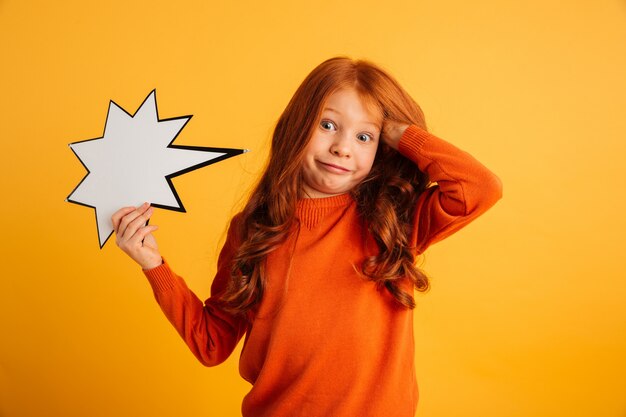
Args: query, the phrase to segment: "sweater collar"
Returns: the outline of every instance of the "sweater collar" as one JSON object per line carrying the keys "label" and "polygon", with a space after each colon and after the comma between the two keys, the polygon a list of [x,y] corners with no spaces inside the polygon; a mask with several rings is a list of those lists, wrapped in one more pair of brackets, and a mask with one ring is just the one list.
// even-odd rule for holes
{"label": "sweater collar", "polygon": [[296,210],[296,214],[302,224],[303,224],[310,230],[315,227],[324,216],[324,215],[337,208],[343,207],[347,207],[353,200],[352,196],[348,193],[322,198],[306,198],[298,200]]}
{"label": "sweater collar", "polygon": [[297,201],[297,209],[305,208],[303,209],[327,208],[346,206],[348,203],[352,201],[352,197],[348,192],[343,194],[321,198],[303,198]]}

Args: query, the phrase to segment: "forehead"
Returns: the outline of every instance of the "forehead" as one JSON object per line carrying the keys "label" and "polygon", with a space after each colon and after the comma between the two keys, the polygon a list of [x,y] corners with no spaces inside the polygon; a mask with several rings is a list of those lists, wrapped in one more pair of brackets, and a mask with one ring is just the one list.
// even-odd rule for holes
{"label": "forehead", "polygon": [[331,94],[326,101],[322,109],[324,112],[328,112],[355,119],[357,121],[379,125],[382,121],[382,112],[376,100],[370,96],[363,94],[352,88],[345,88],[336,91]]}

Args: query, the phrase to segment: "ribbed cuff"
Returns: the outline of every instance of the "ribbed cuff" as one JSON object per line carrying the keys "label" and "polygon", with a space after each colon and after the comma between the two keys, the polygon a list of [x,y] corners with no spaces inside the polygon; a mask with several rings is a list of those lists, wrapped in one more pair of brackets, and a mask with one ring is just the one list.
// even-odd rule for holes
{"label": "ribbed cuff", "polygon": [[421,152],[421,149],[430,137],[430,133],[415,125],[410,125],[403,134],[398,145],[398,151],[403,155],[412,160],[416,160],[416,156]]}
{"label": "ribbed cuff", "polygon": [[144,274],[147,278],[151,286],[155,292],[165,292],[170,290],[175,287],[176,280],[176,276],[164,258],[163,263],[157,267],[147,270],[142,270]]}

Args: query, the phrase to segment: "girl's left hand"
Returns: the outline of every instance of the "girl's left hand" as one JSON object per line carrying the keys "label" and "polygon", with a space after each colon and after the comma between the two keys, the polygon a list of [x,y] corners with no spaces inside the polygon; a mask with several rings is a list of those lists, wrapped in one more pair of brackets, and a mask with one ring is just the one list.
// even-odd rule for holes
{"label": "girl's left hand", "polygon": [[397,122],[392,120],[386,119],[383,123],[381,135],[382,141],[394,149],[398,150],[399,143],[402,136],[404,132],[409,126],[409,124]]}

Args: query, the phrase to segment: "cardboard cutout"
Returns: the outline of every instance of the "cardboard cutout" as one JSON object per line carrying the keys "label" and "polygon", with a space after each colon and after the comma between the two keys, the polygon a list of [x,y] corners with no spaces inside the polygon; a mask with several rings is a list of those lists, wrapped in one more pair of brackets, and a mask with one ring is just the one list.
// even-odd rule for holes
{"label": "cardboard cutout", "polygon": [[184,116],[168,119],[159,120],[156,102],[156,91],[152,90],[133,116],[112,101],[110,102],[103,137],[72,143],[68,145],[89,172],[65,201],[94,208],[96,213],[96,219],[99,242],[101,249],[113,232],[111,217],[118,209],[127,206],[136,206],[148,201],[152,206],[176,211],[185,212],[184,207],[172,183],[172,178],[245,152],[241,149],[196,147],[171,145],[192,116]]}

